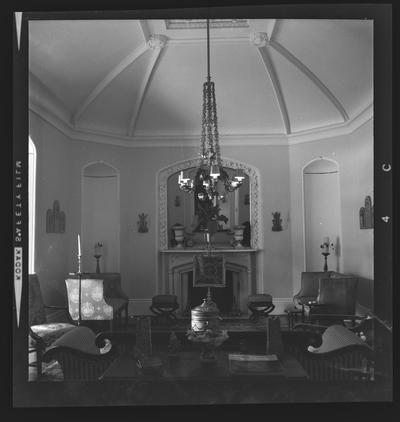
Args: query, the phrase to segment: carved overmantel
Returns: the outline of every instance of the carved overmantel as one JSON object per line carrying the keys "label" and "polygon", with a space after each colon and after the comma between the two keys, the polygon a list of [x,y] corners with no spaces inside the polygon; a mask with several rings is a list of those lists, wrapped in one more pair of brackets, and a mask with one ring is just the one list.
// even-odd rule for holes
{"label": "carved overmantel", "polygon": [[[222,166],[228,168],[238,170],[242,170],[249,178],[250,220],[251,240],[251,248],[259,250],[262,246],[261,228],[260,179],[258,169],[248,164],[234,160],[225,158],[221,158]],[[187,169],[200,166],[200,158],[194,158],[175,163],[165,168],[161,169],[158,173],[158,228],[159,250],[163,250],[168,249],[168,232],[167,209],[167,182],[169,177],[174,174]]]}
{"label": "carved overmantel", "polygon": [[[162,265],[163,269],[162,274],[161,293],[166,294],[172,294],[177,296],[180,307],[179,312],[183,312],[186,307],[186,299],[188,284],[188,273],[193,270],[193,257],[200,254],[208,254],[207,249],[177,248],[162,250]],[[243,313],[247,313],[247,296],[256,292],[255,268],[256,262],[256,254],[257,250],[250,248],[242,248],[238,249],[212,249],[212,255],[223,255],[225,258],[225,269],[231,271],[233,275],[234,294],[237,300],[239,309]]]}

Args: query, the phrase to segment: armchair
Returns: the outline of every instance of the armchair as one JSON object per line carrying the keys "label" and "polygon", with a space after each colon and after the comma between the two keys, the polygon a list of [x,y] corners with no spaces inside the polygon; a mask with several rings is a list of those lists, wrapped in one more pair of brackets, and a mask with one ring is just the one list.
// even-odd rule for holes
{"label": "armchair", "polygon": [[[85,277],[81,281],[81,321],[109,321],[111,332],[113,329],[113,323],[114,315],[119,313],[121,310],[120,304],[115,302],[106,303],[104,296],[103,280],[97,279],[89,279]],[[79,317],[79,278],[67,278],[66,282],[69,312],[72,320],[77,321]]]}
{"label": "armchair", "polygon": [[[113,321],[116,317],[120,323],[123,311],[125,314],[125,323],[128,324],[128,308],[129,298],[121,288],[121,277],[119,273],[82,273],[82,279],[93,280],[103,280],[102,288],[104,301],[108,305],[112,307],[113,311]],[[69,277],[69,279],[78,280],[77,276],[74,275]]]}
{"label": "armchair", "polygon": [[97,381],[104,372],[116,357],[116,352],[111,342],[102,338],[101,342],[98,337],[89,328],[81,326],[65,334],[53,343],[51,347],[47,349],[43,356],[43,361],[48,362],[55,360],[60,364],[63,374],[64,381]]}
{"label": "armchair", "polygon": [[[295,327],[291,350],[295,355],[307,372],[311,380],[322,381],[345,380],[365,380],[369,379],[368,372],[372,374],[373,370],[371,363],[373,359],[373,349],[352,331],[341,325],[332,325],[322,330],[321,336],[321,326],[317,326],[315,331],[311,330],[313,326],[309,326],[310,331],[304,332],[302,327]],[[301,328],[302,332],[297,331]],[[308,341],[308,348],[306,345]]]}
{"label": "armchair", "polygon": [[357,295],[358,278],[350,276],[342,276],[344,277],[326,278],[320,278],[318,295],[315,303],[304,304],[304,314],[308,317],[310,322],[314,321],[337,322],[346,319],[353,319],[355,315],[355,311]]}
{"label": "armchair", "polygon": [[[28,354],[36,353],[36,361],[29,363],[29,366],[36,367],[38,379],[42,376],[42,369],[43,355],[47,348],[51,346],[59,337],[77,328],[73,323],[68,312],[68,308],[60,306],[52,306],[44,305],[38,277],[36,274],[30,274],[28,279],[29,291],[29,329]],[[63,311],[64,315],[64,322],[49,322],[47,312],[49,310],[54,310]]]}
{"label": "armchair", "polygon": [[293,296],[293,300],[294,306],[298,309],[302,309],[303,304],[316,301],[318,295],[319,285],[319,279],[322,277],[330,277],[332,272],[331,271],[327,272],[301,272],[301,286],[300,290],[297,294]]}

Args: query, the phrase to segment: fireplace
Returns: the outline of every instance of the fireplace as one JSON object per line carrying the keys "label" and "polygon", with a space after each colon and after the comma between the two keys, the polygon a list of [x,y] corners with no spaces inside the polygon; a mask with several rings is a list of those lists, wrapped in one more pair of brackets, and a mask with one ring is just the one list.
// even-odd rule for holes
{"label": "fireplace", "polygon": [[[221,314],[232,315],[238,314],[237,300],[234,291],[233,272],[228,270],[226,272],[225,287],[210,287],[212,299],[216,304]],[[191,309],[201,304],[203,300],[207,295],[207,287],[193,287],[193,272],[188,272],[188,283],[186,303],[184,314],[189,314]]]}
{"label": "fireplace", "polygon": [[[243,248],[239,250],[225,249],[214,250],[212,253],[216,255],[223,255],[225,258],[226,280],[226,288],[218,287],[212,289],[211,294],[221,313],[236,314],[248,314],[247,301],[248,296],[256,292],[255,267],[255,256],[256,250],[249,248]],[[207,288],[193,287],[193,260],[194,256],[207,253],[205,249],[174,248],[162,250],[162,266],[163,270],[161,274],[160,281],[159,292],[163,294],[171,294],[176,295],[179,305],[178,314],[183,315],[187,315],[193,307],[200,305],[207,292]]]}

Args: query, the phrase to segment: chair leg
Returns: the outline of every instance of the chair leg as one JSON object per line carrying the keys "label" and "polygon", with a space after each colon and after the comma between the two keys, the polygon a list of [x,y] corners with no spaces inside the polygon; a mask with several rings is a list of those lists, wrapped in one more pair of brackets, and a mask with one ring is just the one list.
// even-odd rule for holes
{"label": "chair leg", "polygon": [[43,351],[39,348],[37,348],[36,353],[36,361],[37,375],[37,379],[40,379],[42,376],[42,361],[43,363],[42,357]]}
{"label": "chair leg", "polygon": [[128,323],[128,303],[126,303],[125,308],[125,322],[127,326]]}

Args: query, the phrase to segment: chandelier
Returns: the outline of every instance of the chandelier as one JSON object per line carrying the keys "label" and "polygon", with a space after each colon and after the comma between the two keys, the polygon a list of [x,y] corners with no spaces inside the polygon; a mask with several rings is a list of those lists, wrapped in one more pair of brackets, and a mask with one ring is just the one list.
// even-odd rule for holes
{"label": "chandelier", "polygon": [[180,189],[186,192],[194,193],[200,201],[212,201],[215,206],[217,201],[224,198],[223,190],[231,192],[237,189],[242,185],[244,178],[242,173],[237,174],[232,180],[222,165],[220,153],[218,127],[214,82],[211,81],[210,72],[210,64],[209,19],[207,19],[207,79],[203,86],[203,104],[200,155],[200,164],[193,179],[183,177],[183,170],[179,175],[178,182]]}

